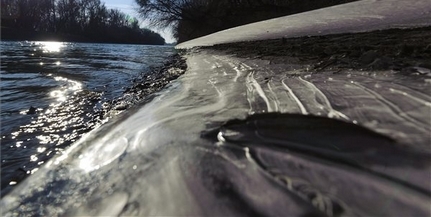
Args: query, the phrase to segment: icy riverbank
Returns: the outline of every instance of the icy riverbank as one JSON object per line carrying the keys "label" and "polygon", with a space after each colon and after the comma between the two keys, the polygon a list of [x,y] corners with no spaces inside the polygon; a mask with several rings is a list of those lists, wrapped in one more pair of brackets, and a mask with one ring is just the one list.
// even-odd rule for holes
{"label": "icy riverbank", "polygon": [[[431,190],[429,179],[431,172],[430,141],[431,85],[430,81],[429,48],[429,28],[418,29],[291,39],[278,39],[271,41],[245,42],[188,50],[186,54],[187,71],[152,97],[151,101],[123,113],[114,120],[95,130],[69,148],[65,154],[52,160],[3,199],[0,203],[4,216],[25,215],[66,216],[70,215],[161,216],[430,216]],[[387,4],[381,1],[362,1],[368,3]]]}
{"label": "icy riverbank", "polygon": [[190,48],[198,46],[209,46],[219,44],[248,41],[265,40],[270,39],[325,35],[332,34],[365,32],[370,31],[394,28],[409,28],[431,26],[431,5],[429,0],[417,0],[413,1],[393,0],[362,0],[355,2],[349,3],[307,12],[263,21],[233,28],[195,39],[177,45],[177,48]]}
{"label": "icy riverbank", "polygon": [[[1,205],[6,215],[95,215],[144,216],[161,215],[180,216],[189,215],[206,216],[210,215],[327,216],[428,216],[431,199],[428,179],[431,169],[429,153],[430,105],[428,76],[420,73],[404,74],[390,69],[378,70],[340,69],[342,65],[334,64],[317,72],[307,69],[314,65],[309,61],[284,62],[279,59],[240,57],[221,48],[191,50],[185,55],[188,67],[185,73],[141,107],[136,107],[89,134],[69,149],[66,154],[50,162],[3,199]],[[226,122],[235,119],[243,120],[251,114],[269,113],[302,114],[298,116],[281,115],[255,116],[246,121]],[[357,126],[364,126],[389,138],[379,136]],[[307,118],[301,115],[321,116],[326,118]],[[330,121],[328,117],[342,121],[341,123]]]}

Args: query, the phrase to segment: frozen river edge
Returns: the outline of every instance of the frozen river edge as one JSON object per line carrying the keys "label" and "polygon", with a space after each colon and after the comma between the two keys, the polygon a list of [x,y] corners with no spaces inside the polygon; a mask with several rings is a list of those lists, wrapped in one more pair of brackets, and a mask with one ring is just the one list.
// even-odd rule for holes
{"label": "frozen river edge", "polygon": [[[160,92],[149,102],[140,107],[136,107],[87,135],[69,149],[65,155],[54,159],[2,199],[1,206],[4,215],[89,215],[140,216],[163,215],[177,216],[190,215],[207,216],[211,215],[326,216],[429,216],[430,190],[428,181],[430,176],[429,143],[430,115],[429,48],[421,39],[429,33],[429,28],[389,32],[376,32],[377,36],[365,43],[373,34],[291,39],[222,45],[210,48],[193,49],[184,54],[187,64],[186,72]],[[314,144],[331,145],[331,141],[344,150],[335,155],[333,151],[309,148]],[[330,125],[329,136],[307,119],[311,115],[323,126]],[[356,50],[347,48],[354,42],[365,47],[360,54],[346,52]],[[363,126],[373,132],[355,130],[357,126]],[[390,39],[387,47],[379,45]],[[295,48],[299,40],[302,44],[299,50]],[[330,40],[345,40],[337,44]],[[376,133],[387,136],[383,140]],[[353,137],[342,138],[345,133]],[[293,116],[279,114],[301,114]],[[290,50],[289,56],[284,49]]]}
{"label": "frozen river edge", "polygon": [[[313,216],[430,216],[431,188],[429,182],[431,174],[430,149],[431,113],[430,48],[430,5],[428,0],[408,1],[390,0],[384,1],[364,0],[352,3],[261,22],[224,31],[178,45],[177,48],[191,48],[183,56],[188,64],[185,73],[173,81],[158,79],[131,90],[145,91],[168,85],[160,91],[145,98],[144,103],[127,110],[102,126],[92,131],[70,147],[64,154],[49,161],[2,199],[0,205],[2,216]],[[113,106],[114,111],[123,110],[130,100],[126,98]],[[332,35],[347,32],[366,32],[394,27],[405,28],[367,33]],[[182,72],[176,67],[166,69],[174,78]],[[197,48],[221,43],[225,44],[204,48]]]}

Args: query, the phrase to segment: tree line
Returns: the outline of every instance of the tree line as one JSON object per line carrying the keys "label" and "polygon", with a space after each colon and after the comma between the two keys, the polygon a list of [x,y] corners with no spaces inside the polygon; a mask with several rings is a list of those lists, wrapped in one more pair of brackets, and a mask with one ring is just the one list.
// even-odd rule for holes
{"label": "tree line", "polygon": [[117,9],[107,9],[105,5],[99,0],[1,0],[1,33],[2,39],[29,40],[56,40],[86,42],[123,43],[148,44],[164,44],[165,40],[158,34],[148,29],[140,28],[138,20],[123,13]]}
{"label": "tree line", "polygon": [[144,19],[149,20],[152,25],[160,28],[170,27],[173,29],[173,33],[178,42],[181,42],[237,26],[263,20],[292,14],[339,4],[356,1],[357,0],[135,0],[139,7],[139,11]]}

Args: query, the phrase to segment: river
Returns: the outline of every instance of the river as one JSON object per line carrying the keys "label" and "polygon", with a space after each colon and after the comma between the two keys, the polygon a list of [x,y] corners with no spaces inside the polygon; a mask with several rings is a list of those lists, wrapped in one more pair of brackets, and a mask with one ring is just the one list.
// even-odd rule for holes
{"label": "river", "polygon": [[170,46],[159,46],[83,43],[16,41],[1,41],[1,159],[2,195],[24,177],[35,172],[42,164],[52,157],[63,152],[68,146],[94,127],[101,123],[100,117],[95,114],[103,108],[105,103],[117,98],[123,94],[124,88],[130,86],[133,80],[143,73],[149,72],[150,67],[161,65],[175,50]]}

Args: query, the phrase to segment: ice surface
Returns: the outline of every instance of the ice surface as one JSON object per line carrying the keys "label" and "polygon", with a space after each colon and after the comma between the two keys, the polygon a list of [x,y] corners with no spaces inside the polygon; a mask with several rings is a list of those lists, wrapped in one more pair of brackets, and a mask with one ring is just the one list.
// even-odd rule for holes
{"label": "ice surface", "polygon": [[[428,180],[431,165],[429,155],[430,107],[429,84],[420,79],[403,82],[402,75],[387,71],[374,76],[364,72],[326,73],[314,74],[285,67],[273,67],[266,61],[239,58],[204,50],[187,55],[188,71],[151,102],[92,132],[68,150],[66,154],[49,162],[35,174],[22,183],[1,201],[3,216],[22,215],[89,215],[106,214],[124,216],[136,215],[141,216],[167,215],[176,216],[274,215],[291,216],[311,215],[316,216],[429,216],[430,190]],[[331,136],[337,138],[339,132],[329,130],[330,136],[317,131],[302,137],[299,129],[286,130],[282,125],[297,124],[312,130],[314,125],[305,120],[286,124],[281,117],[256,130],[247,127],[229,128],[217,137],[211,133],[228,120],[243,119],[250,114],[259,114],[269,112],[307,114],[338,119],[352,125],[357,124],[396,140],[392,149],[390,140],[376,140],[348,125],[333,145],[361,146],[362,142],[365,149],[340,155],[295,147],[288,143],[287,149],[274,148],[275,140],[268,146],[268,139],[287,137],[281,142],[297,137],[296,142],[331,144]],[[232,139],[245,133],[259,135],[242,140]],[[358,133],[365,137],[355,140],[343,134]]]}
{"label": "ice surface", "polygon": [[189,48],[199,46],[208,46],[216,44],[229,43],[243,41],[251,41],[268,39],[323,35],[352,32],[361,32],[392,28],[404,28],[426,26],[431,25],[431,4],[429,0],[416,0],[412,1],[398,0],[363,0],[355,2],[331,7],[268,20],[229,29],[188,41],[177,45],[177,48]]}
{"label": "ice surface", "polygon": [[[430,154],[431,108],[431,83],[422,76],[409,76],[387,70],[371,73],[367,71],[346,70],[336,74],[323,70],[316,74],[309,73],[301,66],[285,64],[273,65],[264,60],[240,58],[210,50],[200,50],[186,54],[188,68],[185,74],[160,93],[150,102],[123,115],[116,120],[92,132],[68,149],[65,154],[45,164],[39,171],[23,182],[1,200],[2,216],[53,216],[76,215],[88,216],[101,215],[132,216],[393,216],[430,216],[431,190],[428,182],[431,172]],[[267,21],[233,29],[182,44],[177,47],[189,47],[236,41],[370,30],[405,25],[415,26],[430,23],[430,5],[428,0],[408,1],[380,1],[366,0],[349,4]],[[345,132],[366,137],[356,140],[340,135],[341,141],[333,141],[336,147],[355,147],[357,152],[334,154],[334,150],[326,152],[304,146],[312,144],[329,145],[339,132],[332,130],[328,136],[318,131],[308,134],[297,130],[289,131],[283,116],[276,120],[255,124],[239,121],[238,128],[230,127],[224,122],[234,119],[244,120],[248,115],[257,115],[270,112],[298,114],[337,119],[346,124]],[[313,123],[301,118],[297,124],[313,130]],[[362,134],[351,126],[356,124],[369,130]],[[374,140],[377,132],[393,140]],[[356,148],[365,142],[363,150]]]}

